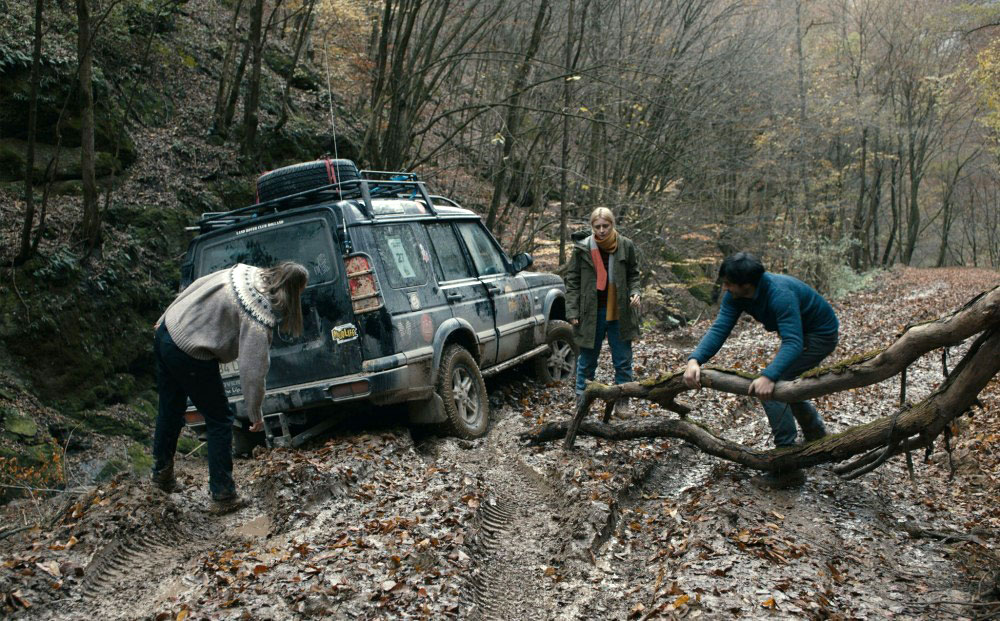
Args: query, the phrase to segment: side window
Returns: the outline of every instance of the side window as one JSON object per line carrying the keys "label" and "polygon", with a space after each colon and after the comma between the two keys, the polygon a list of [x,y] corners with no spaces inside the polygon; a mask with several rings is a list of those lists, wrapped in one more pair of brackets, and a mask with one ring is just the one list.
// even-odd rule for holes
{"label": "side window", "polygon": [[394,288],[414,287],[427,283],[427,276],[424,268],[425,262],[424,256],[427,252],[423,245],[418,243],[409,224],[377,226],[373,231],[390,286]]}
{"label": "side window", "polygon": [[459,231],[466,244],[478,272],[482,276],[505,273],[506,269],[503,257],[486,232],[478,223],[466,222],[458,225]]}
{"label": "side window", "polygon": [[437,223],[428,225],[427,229],[433,246],[436,259],[435,264],[438,280],[442,282],[474,277],[474,273],[470,270],[458,240],[450,224]]}

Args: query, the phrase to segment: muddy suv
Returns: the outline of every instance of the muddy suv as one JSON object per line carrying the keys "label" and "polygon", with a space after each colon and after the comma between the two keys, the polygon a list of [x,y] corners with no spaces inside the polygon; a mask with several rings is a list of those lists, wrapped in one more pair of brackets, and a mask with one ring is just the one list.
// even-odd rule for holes
{"label": "muddy suv", "polygon": [[[200,276],[239,263],[264,266],[291,259],[307,267],[311,278],[303,296],[304,332],[296,339],[275,331],[263,408],[267,441],[273,445],[297,445],[335,423],[339,412],[364,413],[372,406],[405,404],[411,423],[438,423],[454,435],[472,439],[487,433],[489,408],[483,377],[529,361],[542,381],[556,382],[573,377],[577,352],[571,327],[565,320],[565,285],[557,275],[526,271],[533,259],[525,252],[509,258],[476,214],[443,197],[428,194],[425,184],[414,174],[360,171],[348,160],[318,160],[269,172],[258,180],[258,204],[228,212],[205,214],[193,229],[200,233],[191,242],[182,267],[182,288]],[[223,379],[240,431],[248,426],[235,362],[223,366]],[[237,449],[250,439],[245,432],[236,434]],[[200,415],[191,407],[187,420],[195,424]]]}

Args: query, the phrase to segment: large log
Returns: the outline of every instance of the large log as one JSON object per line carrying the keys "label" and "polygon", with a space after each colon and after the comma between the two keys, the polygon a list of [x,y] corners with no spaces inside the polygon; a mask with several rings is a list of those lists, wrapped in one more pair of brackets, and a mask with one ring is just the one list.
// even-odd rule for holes
{"label": "large log", "polygon": [[[565,437],[564,447],[572,449],[577,432],[617,440],[645,437],[672,437],[687,440],[705,452],[760,470],[782,470],[845,460],[861,454],[870,453],[841,471],[845,474],[863,472],[902,451],[930,445],[954,418],[969,409],[988,382],[1000,371],[1000,286],[977,296],[956,311],[937,320],[909,326],[893,344],[884,350],[867,353],[809,373],[795,381],[777,383],[774,399],[791,402],[876,383],[901,372],[918,357],[934,349],[959,344],[973,335],[982,333],[959,364],[936,391],[925,400],[896,414],[805,445],[766,451],[756,450],[725,440],[704,427],[685,418],[691,408],[676,401],[677,396],[688,390],[680,372],[612,387],[590,382],[571,420],[548,425],[524,435],[530,442],[542,442]],[[610,404],[622,397],[648,399],[682,415],[680,420],[663,420],[639,424],[607,425]],[[705,388],[746,395],[754,376],[732,370],[704,367],[701,382]],[[582,423],[592,404],[597,398],[608,402],[603,423]]]}

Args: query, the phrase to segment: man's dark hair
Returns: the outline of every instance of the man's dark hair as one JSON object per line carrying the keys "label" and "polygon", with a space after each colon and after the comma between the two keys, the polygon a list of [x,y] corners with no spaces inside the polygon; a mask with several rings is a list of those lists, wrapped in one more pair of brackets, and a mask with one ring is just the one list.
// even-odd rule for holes
{"label": "man's dark hair", "polygon": [[725,258],[719,270],[719,277],[733,284],[739,285],[750,284],[757,286],[765,270],[763,265],[757,257],[747,252],[739,252]]}

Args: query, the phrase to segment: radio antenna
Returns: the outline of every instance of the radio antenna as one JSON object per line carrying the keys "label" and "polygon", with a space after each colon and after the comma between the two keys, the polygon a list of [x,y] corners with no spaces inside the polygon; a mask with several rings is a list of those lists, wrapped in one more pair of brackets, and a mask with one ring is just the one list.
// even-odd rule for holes
{"label": "radio antenna", "polygon": [[334,140],[334,153],[335,159],[339,159],[337,141],[337,137],[334,112],[332,100],[332,93],[330,73],[329,56],[327,41],[328,30],[324,35],[324,56],[328,94],[328,102],[330,119]]}

